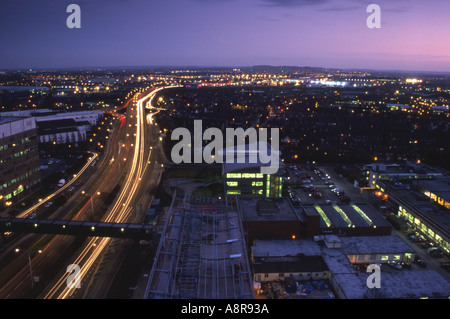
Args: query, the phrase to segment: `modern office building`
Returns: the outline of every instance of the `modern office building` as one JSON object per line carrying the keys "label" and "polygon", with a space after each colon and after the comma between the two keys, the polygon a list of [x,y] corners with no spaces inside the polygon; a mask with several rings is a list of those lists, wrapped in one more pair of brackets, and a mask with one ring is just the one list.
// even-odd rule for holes
{"label": "modern office building", "polygon": [[261,172],[261,168],[268,165],[260,162],[259,157],[253,164],[250,160],[248,149],[244,156],[244,163],[240,163],[236,160],[232,162],[224,161],[222,168],[224,184],[225,195],[235,195],[249,197],[264,197],[268,198],[273,197],[282,197],[282,176],[278,174],[283,166],[283,164],[280,160],[278,172],[274,174],[266,174]]}
{"label": "modern office building", "polygon": [[37,130],[36,122],[34,118],[26,118],[0,117],[0,202],[3,207],[11,206],[16,200],[21,198],[32,189],[37,187],[40,181],[39,156]]}

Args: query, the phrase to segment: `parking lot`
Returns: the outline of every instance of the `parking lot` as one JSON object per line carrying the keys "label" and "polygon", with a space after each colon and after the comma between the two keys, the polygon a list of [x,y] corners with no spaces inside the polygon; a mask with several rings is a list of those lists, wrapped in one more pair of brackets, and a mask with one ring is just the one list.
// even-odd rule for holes
{"label": "parking lot", "polygon": [[450,261],[450,258],[444,255],[431,243],[423,236],[411,229],[403,231],[399,231],[394,228],[392,230],[392,234],[401,237],[416,253],[415,259],[412,263],[412,269],[431,269],[435,270],[439,273],[450,282],[450,268],[448,265]]}
{"label": "parking lot", "polygon": [[292,186],[288,186],[288,195],[291,199],[294,205],[301,202],[306,203],[342,203],[346,204],[352,201],[358,200],[360,198],[356,189],[344,178],[335,172],[332,167],[317,167],[311,168],[307,166],[287,165],[287,171],[289,176],[286,180]]}
{"label": "parking lot", "polygon": [[[285,180],[291,185],[287,187],[288,195],[294,205],[302,203],[331,203],[344,204],[349,201],[356,202],[366,202],[359,193],[359,190],[349,181],[334,170],[335,166],[319,166],[311,167],[308,165],[301,166],[297,165],[287,165],[286,170],[289,177]],[[412,229],[402,231],[396,230],[393,226],[392,231],[392,235],[396,235],[403,239],[416,253],[416,257],[411,264],[404,265],[399,269],[394,265],[382,265],[382,269],[387,272],[398,271],[406,271],[409,269],[432,269],[437,271],[445,278],[450,281],[450,258],[444,255],[431,243],[423,236]]]}

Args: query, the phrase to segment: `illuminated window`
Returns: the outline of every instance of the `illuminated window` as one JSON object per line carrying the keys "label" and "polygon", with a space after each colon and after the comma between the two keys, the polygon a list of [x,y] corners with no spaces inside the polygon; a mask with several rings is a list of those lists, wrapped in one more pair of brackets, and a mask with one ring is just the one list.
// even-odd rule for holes
{"label": "illuminated window", "polygon": [[382,255],[381,258],[382,261],[388,261],[389,259],[389,255]]}
{"label": "illuminated window", "polygon": [[235,186],[238,186],[238,182],[229,182],[231,181],[227,182],[227,186],[233,186],[231,187]]}
{"label": "illuminated window", "polygon": [[248,173],[243,173],[242,176],[242,178],[255,178],[256,176],[256,174]]}
{"label": "illuminated window", "polygon": [[394,255],[393,257],[394,261],[398,261],[401,260],[401,255]]}
{"label": "illuminated window", "polygon": [[227,173],[227,178],[241,178],[241,174],[239,173]]}

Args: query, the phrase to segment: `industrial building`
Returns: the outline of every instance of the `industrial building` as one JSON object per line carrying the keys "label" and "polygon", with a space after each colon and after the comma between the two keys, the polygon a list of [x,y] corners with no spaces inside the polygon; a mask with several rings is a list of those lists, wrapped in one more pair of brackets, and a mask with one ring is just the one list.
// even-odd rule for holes
{"label": "industrial building", "polygon": [[59,119],[61,120],[42,121],[38,122],[39,143],[52,143],[57,144],[76,143],[86,141],[87,137],[87,132],[90,131],[90,126],[89,122],[85,121],[76,121],[73,119]]}
{"label": "industrial building", "polygon": [[384,219],[383,216],[368,204],[361,202],[348,204],[338,203],[322,204],[314,203],[302,203],[299,209],[304,211],[309,215],[318,214],[320,217],[320,229],[316,230],[315,234],[333,233],[336,234],[354,236],[371,235],[375,236],[390,235],[392,228],[391,224]]}
{"label": "industrial building", "polygon": [[354,164],[354,173],[357,182],[361,185],[367,184],[368,187],[375,188],[378,181],[405,181],[431,179],[435,177],[442,176],[442,171],[424,164],[411,162],[399,163],[386,163],[376,162],[378,163],[366,164]]}
{"label": "industrial building", "polygon": [[[358,236],[340,237],[333,235],[323,235],[313,239],[277,240],[255,240],[251,248],[251,260],[254,271],[253,281],[258,282],[265,282],[272,281],[282,282],[293,279],[302,282],[308,282],[320,280],[327,280],[331,287],[336,298],[345,299],[384,298],[450,298],[450,283],[437,272],[433,270],[427,270],[405,269],[400,271],[393,269],[386,268],[387,263],[394,261],[407,262],[414,257],[414,250],[398,236]],[[381,264],[381,288],[371,288],[367,287],[367,278],[371,273],[357,271],[355,265],[360,264]],[[299,264],[294,268],[291,260],[297,260]],[[267,261],[268,266],[260,267]]]}
{"label": "industrial building", "polygon": [[37,187],[40,182],[39,155],[38,146],[37,128],[35,118],[30,118],[0,117],[0,206],[4,208],[12,205],[19,198],[21,198]]}
{"label": "industrial building", "polygon": [[48,109],[38,109],[36,110],[23,110],[3,112],[0,115],[2,117],[35,117],[37,122],[46,121],[50,121],[68,119],[73,119],[77,121],[85,121],[89,122],[91,126],[96,124],[103,115],[103,111],[86,111],[68,112],[64,112],[56,111]]}
{"label": "industrial building", "polygon": [[450,178],[446,177],[443,177],[425,181],[420,180],[409,182],[398,183],[386,182],[378,182],[379,189],[375,190],[387,197],[386,204],[392,206],[395,213],[401,219],[412,229],[420,233],[442,250],[445,254],[450,255],[450,212],[449,210]]}
{"label": "industrial building", "polygon": [[221,201],[205,198],[191,197],[175,194],[159,242],[155,258],[148,282],[144,299],[253,299],[252,279],[241,222],[236,207],[237,203],[234,196]]}
{"label": "industrial building", "polygon": [[450,174],[442,169],[419,163],[407,162],[403,164],[373,164],[369,166],[364,166],[368,171],[362,171],[360,177],[369,180],[369,188],[362,188],[363,195],[381,208],[391,207],[393,212],[410,228],[420,233],[442,250],[446,254],[450,256]]}
{"label": "industrial building", "polygon": [[286,239],[306,237],[325,234],[334,234],[354,236],[365,235],[377,236],[386,235],[390,235],[392,227],[378,212],[369,205],[365,203],[337,204],[312,204],[304,203],[299,206],[294,207],[288,198],[272,198],[260,199],[239,197],[238,202],[245,234],[249,243],[258,238]]}
{"label": "industrial building", "polygon": [[320,216],[317,214],[308,214],[308,212],[297,212],[287,198],[279,198],[259,199],[238,197],[238,205],[244,230],[248,243],[252,243],[254,239],[261,238],[272,238],[285,239],[296,238],[315,235],[319,230]]}
{"label": "industrial building", "polygon": [[9,115],[17,117],[25,118],[33,116],[37,123],[39,139],[39,143],[52,143],[57,144],[76,143],[81,142],[86,140],[88,131],[91,131],[91,127],[97,124],[98,120],[103,116],[103,112],[99,111],[60,112],[54,111],[47,109],[40,109],[38,110],[34,110],[14,111],[1,113],[0,117],[5,117]]}

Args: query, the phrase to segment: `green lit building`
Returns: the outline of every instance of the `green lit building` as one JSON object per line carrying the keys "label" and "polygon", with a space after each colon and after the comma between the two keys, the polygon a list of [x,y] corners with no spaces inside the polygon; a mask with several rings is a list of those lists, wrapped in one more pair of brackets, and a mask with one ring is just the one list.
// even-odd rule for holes
{"label": "green lit building", "polygon": [[282,197],[282,177],[277,174],[261,174],[261,164],[256,163],[252,164],[246,163],[242,164],[234,163],[233,164],[225,163],[223,165],[223,171],[224,189],[226,195],[240,195],[248,197]]}
{"label": "green lit building", "polygon": [[28,193],[39,186],[40,180],[39,157],[37,129],[35,118],[24,118],[4,117],[0,119],[0,208],[8,207],[24,197]]}

